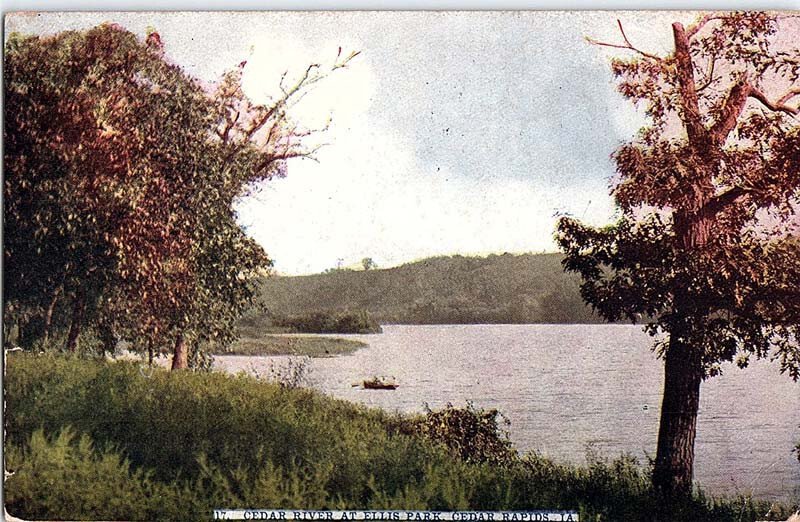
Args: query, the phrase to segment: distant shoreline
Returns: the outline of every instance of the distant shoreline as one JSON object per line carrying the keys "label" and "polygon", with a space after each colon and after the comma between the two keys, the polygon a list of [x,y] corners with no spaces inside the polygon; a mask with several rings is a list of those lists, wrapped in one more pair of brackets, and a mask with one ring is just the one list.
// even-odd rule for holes
{"label": "distant shoreline", "polygon": [[257,337],[243,337],[224,350],[216,350],[212,352],[214,356],[231,355],[256,356],[276,356],[280,355],[303,356],[320,358],[351,354],[357,350],[366,347],[367,343],[360,341],[326,336],[285,334],[270,334]]}

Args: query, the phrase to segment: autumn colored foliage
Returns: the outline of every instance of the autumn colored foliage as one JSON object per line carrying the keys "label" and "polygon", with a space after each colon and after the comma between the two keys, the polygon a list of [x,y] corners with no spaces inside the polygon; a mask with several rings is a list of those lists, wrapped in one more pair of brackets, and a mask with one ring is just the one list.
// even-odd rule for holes
{"label": "autumn colored foliage", "polygon": [[68,350],[74,351],[87,326],[109,347],[124,337],[138,350],[170,351],[175,340],[177,367],[186,367],[189,353],[208,343],[229,343],[233,337],[233,324],[253,296],[252,278],[272,265],[264,251],[237,225],[233,203],[260,182],[286,173],[286,160],[313,154],[303,140],[315,131],[302,129],[288,114],[294,97],[335,69],[344,67],[353,55],[326,71],[312,64],[296,84],[282,87],[283,96],[264,106],[250,101],[240,88],[244,61],[211,86],[201,84],[167,59],[160,36],[153,32],[143,41],[119,26],[107,24],[82,32],[66,32],[47,37],[10,35],[5,47],[4,89],[5,101],[4,260],[6,332],[16,331],[18,342],[26,346],[61,335]]}
{"label": "autumn colored foliage", "polygon": [[620,209],[620,220],[613,226],[595,229],[567,216],[559,222],[557,238],[566,255],[564,267],[583,276],[582,295],[605,319],[642,322],[657,339],[656,351],[665,361],[665,384],[657,454],[653,478],[656,487],[667,494],[688,493],[691,487],[696,422],[701,381],[720,372],[722,363],[734,361],[744,368],[751,357],[776,359],[795,381],[800,377],[800,246],[797,233],[800,186],[800,149],[797,100],[800,95],[800,54],[794,46],[800,27],[797,17],[760,13],[711,13],[689,26],[673,23],[674,53],[661,57],[639,49],[627,37],[620,23],[621,43],[591,42],[628,51],[633,58],[612,60],[612,68],[622,94],[645,110],[651,124],[613,154],[618,174],[611,191]]}

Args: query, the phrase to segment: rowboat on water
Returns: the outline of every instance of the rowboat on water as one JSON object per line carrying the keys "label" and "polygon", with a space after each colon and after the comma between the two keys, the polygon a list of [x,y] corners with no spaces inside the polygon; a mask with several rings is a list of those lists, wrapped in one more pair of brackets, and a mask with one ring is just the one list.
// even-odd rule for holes
{"label": "rowboat on water", "polygon": [[360,383],[363,389],[384,390],[393,390],[397,389],[399,385],[393,381],[377,377],[373,377],[373,378],[365,380]]}

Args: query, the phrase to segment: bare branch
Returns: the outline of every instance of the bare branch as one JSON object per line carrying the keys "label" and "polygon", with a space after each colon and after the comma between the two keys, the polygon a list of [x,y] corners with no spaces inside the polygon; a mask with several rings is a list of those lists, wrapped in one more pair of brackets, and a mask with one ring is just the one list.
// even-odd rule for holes
{"label": "bare branch", "polygon": [[325,75],[323,74],[311,75],[312,71],[319,68],[320,64],[310,64],[297,82],[290,88],[286,91],[282,86],[283,96],[273,104],[270,108],[266,110],[262,118],[255,121],[245,134],[247,140],[251,139],[282,106],[286,105],[287,101],[291,99],[293,95],[304,87],[311,85],[322,79]]}
{"label": "bare branch", "polygon": [[796,96],[800,95],[800,87],[796,87],[791,89],[774,103],[770,101],[764,93],[756,88],[751,86],[749,95],[760,102],[769,109],[774,112],[782,112],[792,116],[797,116],[800,112],[800,108],[787,106],[786,103],[787,102]]}
{"label": "bare branch", "polygon": [[714,81],[714,73],[716,61],[716,55],[713,55],[710,64],[709,71],[706,76],[706,80],[704,84],[696,89],[696,92],[701,92],[711,85]]}
{"label": "bare branch", "polygon": [[[248,106],[243,112],[247,120],[237,125],[242,109],[240,108],[235,120],[231,123],[231,115],[226,113],[224,125],[215,131],[224,141],[229,131],[235,127],[237,139],[223,160],[223,164],[228,168],[235,156],[248,145],[255,145],[264,158],[253,172],[266,174],[273,162],[298,157],[310,157],[318,150],[319,146],[310,148],[294,142],[292,138],[300,139],[325,130],[329,127],[330,119],[323,129],[299,129],[296,125],[291,128],[288,118],[288,111],[304,98],[312,86],[329,76],[335,70],[346,67],[361,51],[350,52],[348,56],[341,60],[341,47],[333,64],[329,69],[323,69],[320,63],[311,63],[294,83],[287,84],[288,70],[282,74],[278,83],[280,94],[277,99],[269,101],[269,105]],[[267,127],[265,140],[258,136]]]}
{"label": "bare branch", "polygon": [[624,31],[621,21],[617,20],[620,32],[622,36],[624,44],[615,44],[599,41],[589,37],[585,37],[586,41],[594,45],[629,50],[639,54],[644,57],[658,61],[662,61],[661,57],[643,51],[633,46]]}
{"label": "bare branch", "polygon": [[230,132],[235,126],[239,119],[241,115],[241,111],[237,110],[235,116],[232,120],[227,118],[227,124],[223,132],[220,136],[222,140],[223,144],[227,144],[229,140]]}
{"label": "bare branch", "polygon": [[685,29],[681,23],[672,23],[675,50],[674,54],[677,68],[677,74],[683,110],[681,117],[691,142],[696,143],[703,143],[708,139],[707,132],[701,119],[694,75],[694,67],[691,56],[689,40]]}
{"label": "bare branch", "polygon": [[699,20],[695,23],[690,26],[686,29],[686,33],[688,38],[692,38],[694,36],[709,22],[713,20],[721,20],[725,19],[725,16],[718,14],[714,13],[710,13],[705,15]]}
{"label": "bare branch", "polygon": [[283,72],[279,81],[279,87],[281,91],[284,95],[286,94],[286,90],[284,86],[284,82],[286,77],[288,73],[288,70],[287,70]]}
{"label": "bare branch", "polygon": [[278,126],[278,122],[274,122],[270,127],[264,143],[265,143],[265,146],[269,146],[272,144],[274,135],[276,130]]}
{"label": "bare branch", "polygon": [[[352,51],[343,61],[335,64],[331,70],[334,70],[345,67],[349,64],[350,61],[356,57],[361,54],[361,51]],[[340,57],[341,52],[341,47],[339,53],[336,58]]]}
{"label": "bare branch", "polygon": [[318,158],[314,157],[316,153],[327,144],[319,144],[309,149],[302,149],[294,148],[289,145],[285,146],[281,152],[271,154],[254,169],[253,172],[258,173],[267,173],[270,166],[277,162],[298,158],[307,159],[311,159],[312,161],[319,162]]}
{"label": "bare branch", "polygon": [[795,96],[800,95],[800,86],[789,90],[786,94],[780,98],[777,102],[778,105],[783,105]]}

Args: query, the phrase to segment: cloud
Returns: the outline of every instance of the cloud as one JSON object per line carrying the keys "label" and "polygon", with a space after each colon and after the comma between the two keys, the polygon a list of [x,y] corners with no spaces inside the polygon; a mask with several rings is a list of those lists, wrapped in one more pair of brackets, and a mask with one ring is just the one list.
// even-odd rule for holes
{"label": "cloud", "polygon": [[266,182],[259,194],[238,204],[241,222],[275,259],[277,269],[287,273],[308,273],[334,266],[340,258],[349,264],[369,255],[384,267],[433,254],[553,250],[552,236],[556,213],[569,213],[599,224],[608,221],[615,212],[606,187],[614,169],[608,155],[644,123],[641,114],[615,92],[607,61],[618,51],[589,45],[583,36],[618,41],[617,17],[621,18],[631,41],[651,52],[668,52],[670,45],[670,24],[676,17],[688,21],[694,15],[681,13],[536,12],[349,12],[329,13],[46,13],[33,19],[7,18],[8,29],[38,32],[87,27],[105,20],[115,21],[141,35],[150,24],[156,27],[167,45],[167,55],[192,74],[210,82],[246,58],[245,90],[257,100],[276,95],[280,75],[297,76],[310,62],[331,63],[339,49],[363,51],[350,67],[321,82],[294,110],[294,116],[308,127],[320,127],[332,115],[332,125],[321,139],[330,144],[318,154],[319,163],[297,160],[290,162],[288,178]]}
{"label": "cloud", "polygon": [[[613,93],[605,65],[592,61],[593,50],[583,42],[574,21],[547,13],[544,17],[492,13],[484,15],[394,13],[390,30],[386,30],[386,17],[369,17],[340,24],[342,35],[363,50],[357,65],[337,77],[338,84],[321,83],[308,118],[333,109],[335,122],[327,137],[330,144],[319,156],[319,163],[292,161],[288,178],[270,182],[258,197],[242,203],[239,214],[250,232],[275,257],[277,269],[291,273],[316,272],[336,265],[340,258],[347,264],[368,256],[385,266],[436,254],[555,250],[552,238],[556,213],[568,213],[600,223],[607,222],[614,210],[607,192],[607,179],[613,171],[608,155],[619,141],[608,99]],[[257,44],[247,70],[258,71],[259,85],[280,76],[291,64],[311,63],[323,50],[304,41],[271,38]],[[561,42],[562,49],[553,48],[550,42]]]}

